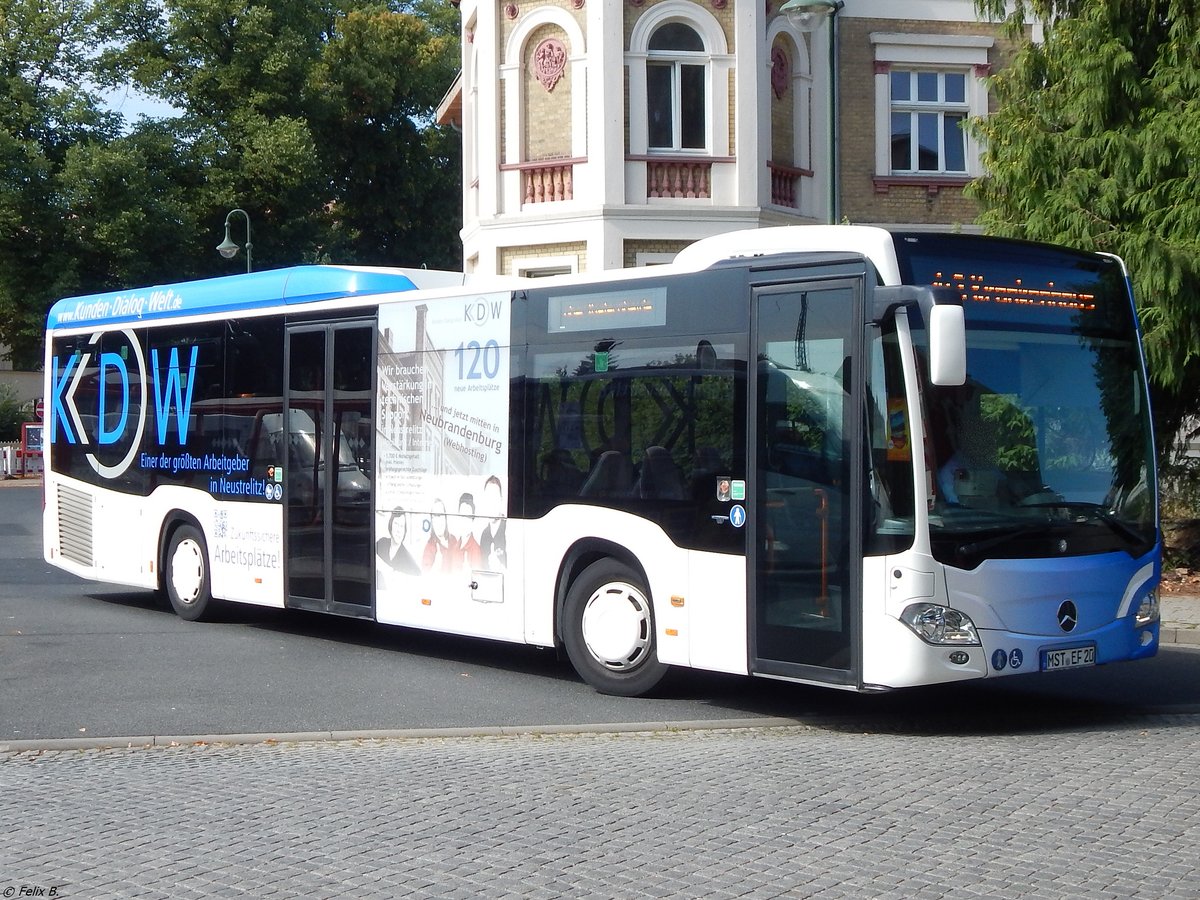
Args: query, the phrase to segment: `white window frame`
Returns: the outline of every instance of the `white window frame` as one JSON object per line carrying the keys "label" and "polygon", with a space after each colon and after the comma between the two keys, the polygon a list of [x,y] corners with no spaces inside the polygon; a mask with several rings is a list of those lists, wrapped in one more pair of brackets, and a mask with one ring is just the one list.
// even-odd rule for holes
{"label": "white window frame", "polygon": [[573,255],[525,257],[512,260],[511,274],[520,277],[546,277],[564,274],[576,274],[579,270],[579,261],[577,256]]}
{"label": "white window frame", "polygon": [[661,252],[639,251],[635,253],[635,267],[645,267],[670,264],[675,260],[677,253],[667,252]]}
{"label": "white window frame", "polygon": [[[672,115],[672,133],[670,145],[649,145],[649,123],[647,119],[648,151],[652,153],[689,154],[708,154],[711,137],[710,119],[711,73],[708,53],[704,51],[662,50],[647,50],[646,64],[647,74],[647,88],[646,103],[648,116],[650,107],[650,69],[658,67],[671,68],[670,103]],[[703,147],[682,147],[685,112],[683,108],[683,69],[686,65],[702,69],[703,95],[701,105],[703,120],[699,123],[703,141]],[[690,29],[703,41],[703,37],[690,22],[673,21],[661,23],[655,31],[671,24],[680,24]]]}
{"label": "white window frame", "polygon": [[[893,67],[889,73],[889,93],[895,84],[898,75],[905,75],[909,82],[909,98],[901,100],[890,97],[891,110],[888,123],[890,147],[894,138],[893,124],[897,116],[908,116],[909,152],[908,166],[896,167],[894,145],[891,154],[891,175],[967,175],[966,151],[967,133],[962,130],[962,168],[948,169],[948,153],[946,137],[946,116],[958,116],[963,126],[971,114],[967,98],[967,81],[971,74],[960,70],[935,70],[924,67]],[[924,116],[934,116],[937,123],[936,138],[937,165],[933,168],[920,168],[921,144],[919,132],[920,119]],[[924,101],[916,96],[920,76],[934,76],[937,85],[936,98]],[[962,101],[946,100],[946,76],[959,76],[963,81]]]}
{"label": "white window frame", "polygon": [[[987,116],[988,98],[985,79],[990,72],[988,55],[995,42],[995,38],[977,35],[872,33],[870,37],[875,59],[875,174],[877,178],[909,179],[919,182],[935,179],[968,179],[983,175],[981,145],[969,132],[965,134],[965,171],[944,171],[945,156],[942,144],[944,131],[939,127],[939,167],[937,171],[913,169],[892,170],[891,121],[893,111],[963,113],[967,118]],[[958,104],[906,102],[893,104],[891,97],[891,72],[902,71],[939,73],[939,96],[943,96],[944,82],[941,76],[947,73],[964,73],[966,81],[965,103]],[[918,136],[913,130],[913,153]]]}

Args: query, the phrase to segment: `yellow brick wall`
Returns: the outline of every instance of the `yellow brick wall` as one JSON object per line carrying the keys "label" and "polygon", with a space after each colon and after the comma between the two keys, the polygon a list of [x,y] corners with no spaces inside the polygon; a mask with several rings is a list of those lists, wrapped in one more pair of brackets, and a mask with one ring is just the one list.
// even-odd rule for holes
{"label": "yellow brick wall", "polygon": [[655,240],[624,240],[623,245],[623,267],[628,268],[636,267],[638,253],[665,253],[676,254],[689,245],[692,241],[682,240],[676,240],[654,239]]}
{"label": "yellow brick wall", "polygon": [[522,91],[525,113],[523,118],[524,142],[523,160],[538,160],[570,157],[572,152],[571,87],[574,66],[568,61],[562,76],[551,91],[547,90],[536,77],[533,56],[538,45],[547,38],[556,38],[566,47],[569,57],[572,51],[567,35],[558,27],[546,25],[535,30],[526,44],[523,55]]}
{"label": "yellow brick wall", "polygon": [[[795,163],[796,155],[793,139],[794,129],[795,84],[789,80],[786,92],[780,97],[776,97],[768,76],[767,89],[770,93],[771,127],[771,162],[792,167]],[[781,48],[788,57],[791,73],[795,73],[795,50],[790,40],[780,35],[775,41],[772,50],[776,47]],[[764,65],[769,66],[771,58],[769,53]]]}
{"label": "yellow brick wall", "polygon": [[585,241],[505,247],[499,248],[499,272],[503,274],[513,274],[515,265],[549,257],[574,256],[577,260],[577,271],[586,270],[587,248]]}
{"label": "yellow brick wall", "polygon": [[736,136],[736,92],[737,72],[736,67],[728,72],[728,94],[729,100],[728,123],[728,148],[713,147],[714,154],[736,156],[737,149]]}
{"label": "yellow brick wall", "polygon": [[630,134],[629,123],[630,93],[629,74],[628,67],[623,66],[623,86],[624,134],[624,150],[625,154],[629,154],[630,150]]}

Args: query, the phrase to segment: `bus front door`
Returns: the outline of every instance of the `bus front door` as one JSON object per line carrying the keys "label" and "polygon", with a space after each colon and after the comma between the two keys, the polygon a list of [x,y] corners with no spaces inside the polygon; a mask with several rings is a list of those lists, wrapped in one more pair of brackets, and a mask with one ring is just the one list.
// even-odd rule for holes
{"label": "bus front door", "polygon": [[372,394],[374,370],[374,325],[361,322],[293,326],[288,329],[285,412],[287,455],[285,469],[287,605],[295,607],[362,617],[373,616],[373,554],[371,545],[372,471]]}
{"label": "bus front door", "polygon": [[854,365],[861,342],[861,278],[758,288],[754,294],[756,355],[751,459],[756,459],[749,498],[751,641],[751,671],[829,684],[856,685],[858,675],[859,581],[857,561],[862,545],[855,537],[859,517],[852,502],[858,448],[855,397],[861,394]]}

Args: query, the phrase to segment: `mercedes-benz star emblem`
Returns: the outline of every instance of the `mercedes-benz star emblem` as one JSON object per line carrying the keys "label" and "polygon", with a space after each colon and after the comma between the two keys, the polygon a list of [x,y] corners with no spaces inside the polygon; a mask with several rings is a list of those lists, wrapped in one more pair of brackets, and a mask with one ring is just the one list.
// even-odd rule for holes
{"label": "mercedes-benz star emblem", "polygon": [[1061,628],[1065,632],[1070,632],[1076,627],[1078,619],[1077,609],[1074,603],[1069,600],[1065,600],[1060,606],[1057,613],[1057,620]]}

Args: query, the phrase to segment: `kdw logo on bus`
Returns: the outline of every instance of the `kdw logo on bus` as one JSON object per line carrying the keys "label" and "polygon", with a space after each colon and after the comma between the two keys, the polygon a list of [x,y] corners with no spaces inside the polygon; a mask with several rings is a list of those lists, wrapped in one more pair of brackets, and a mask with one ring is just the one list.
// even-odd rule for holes
{"label": "kdw logo on bus", "polygon": [[[148,394],[147,371],[152,381],[158,446],[167,445],[173,411],[178,445],[185,446],[199,349],[195,345],[182,347],[187,363],[186,375],[181,372],[180,347],[172,347],[164,359],[157,348],[151,348],[149,368],[140,343],[131,331],[123,330],[106,335],[92,334],[87,350],[74,352],[64,361],[57,354],[52,358],[50,442],[96,446],[84,455],[94,470],[103,478],[117,478],[129,469],[140,448],[145,430]],[[131,410],[135,411],[133,418],[133,436],[126,453],[115,460],[104,450],[122,442],[130,430]],[[99,341],[105,335],[109,349],[100,350]],[[113,338],[124,338],[124,344],[115,344]]]}

